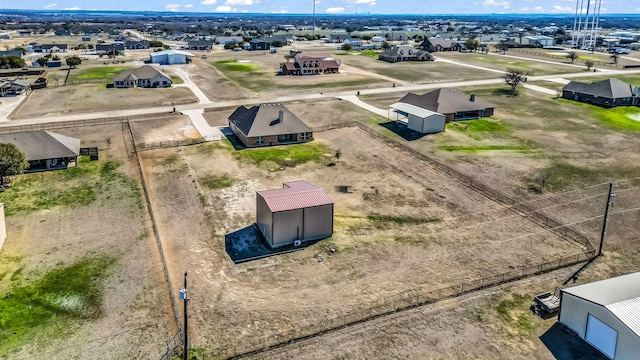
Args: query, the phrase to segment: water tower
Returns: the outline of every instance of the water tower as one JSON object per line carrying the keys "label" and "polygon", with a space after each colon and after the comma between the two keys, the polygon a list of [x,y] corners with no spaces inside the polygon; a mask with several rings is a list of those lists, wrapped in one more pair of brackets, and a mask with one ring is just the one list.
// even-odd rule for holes
{"label": "water tower", "polygon": [[595,48],[596,44],[601,4],[602,0],[576,0],[576,6],[573,31],[572,34],[572,44],[574,47],[587,48]]}

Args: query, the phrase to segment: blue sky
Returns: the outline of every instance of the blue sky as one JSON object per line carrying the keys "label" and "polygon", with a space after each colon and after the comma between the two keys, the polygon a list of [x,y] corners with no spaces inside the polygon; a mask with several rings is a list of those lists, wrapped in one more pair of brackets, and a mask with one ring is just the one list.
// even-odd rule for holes
{"label": "blue sky", "polygon": [[[316,13],[348,14],[369,12],[373,14],[476,14],[499,13],[574,13],[577,0],[316,0]],[[192,0],[108,0],[18,0],[8,1],[0,0],[0,9],[30,9],[41,10],[45,9],[70,10],[106,10],[204,12],[299,13],[312,13],[313,0]],[[640,13],[640,0],[602,0],[601,13]]]}

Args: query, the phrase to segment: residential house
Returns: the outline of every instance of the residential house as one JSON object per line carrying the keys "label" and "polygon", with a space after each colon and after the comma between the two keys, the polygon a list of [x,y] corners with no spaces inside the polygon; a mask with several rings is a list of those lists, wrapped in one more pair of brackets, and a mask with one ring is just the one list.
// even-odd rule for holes
{"label": "residential house", "polygon": [[115,75],[113,79],[113,84],[115,88],[131,88],[135,87],[152,88],[171,86],[172,82],[171,78],[150,65],[146,65],[135,69],[128,69]]}
{"label": "residential house", "polygon": [[39,45],[35,44],[37,45],[33,45],[33,52],[38,53],[58,53],[67,52],[68,46],[68,44],[45,44]]}
{"label": "residential house", "polygon": [[473,93],[469,95],[455,88],[441,88],[422,95],[410,93],[401,98],[399,102],[408,104],[437,113],[445,115],[447,121],[464,120],[493,116],[495,106],[483,100],[477,98]]}
{"label": "residential house", "polygon": [[238,107],[229,117],[229,126],[235,134],[246,147],[254,147],[298,143],[307,142],[313,140],[313,134],[311,128],[307,125],[283,105],[279,104],[262,104],[247,108],[243,106]]}
{"label": "residential house", "polygon": [[627,106],[634,105],[640,105],[639,90],[638,86],[633,86],[615,78],[609,79],[591,83],[585,83],[572,81],[562,88],[562,97],[566,99],[582,102],[605,107]]}
{"label": "residential house", "polygon": [[289,34],[275,34],[269,37],[265,37],[262,39],[270,44],[274,42],[279,42],[283,44],[284,45],[289,45],[293,43],[293,36]]}
{"label": "residential house", "polygon": [[312,75],[332,73],[339,73],[340,60],[332,58],[326,58],[305,56],[299,53],[294,56],[294,62],[280,63],[280,72],[285,75]]}
{"label": "residential house", "polygon": [[71,31],[68,29],[57,29],[54,34],[56,35],[54,36],[71,36]]}
{"label": "residential house", "polygon": [[177,64],[184,64],[191,63],[195,56],[194,54],[188,52],[175,50],[164,50],[166,51],[155,52],[150,54],[150,62],[153,63],[166,65]]}
{"label": "residential house", "polygon": [[91,36],[85,35],[81,37],[81,40],[84,42],[90,42],[91,40]]}
{"label": "residential house", "polygon": [[0,134],[0,143],[11,143],[17,146],[25,155],[29,163],[29,167],[25,171],[26,173],[61,169],[77,166],[77,161],[80,151],[80,139],[70,137],[48,131],[24,131],[26,132],[6,133]]}
{"label": "residential house", "polygon": [[12,38],[11,34],[9,33],[3,33],[1,34],[0,35],[0,40],[7,40]]}
{"label": "residential house", "polygon": [[363,45],[364,43],[362,39],[361,38],[357,38],[351,37],[352,38],[345,39],[343,42],[343,44],[348,44],[352,45],[353,48],[358,47]]}
{"label": "residential house", "polygon": [[124,55],[125,53],[125,47],[124,43],[113,43],[111,44],[97,44],[95,47],[96,53],[100,55]]}
{"label": "residential house", "polygon": [[392,47],[380,54],[377,59],[393,63],[405,61],[434,61],[436,57],[424,50],[417,49],[410,45],[394,45]]}
{"label": "residential house", "polygon": [[196,40],[188,41],[187,45],[187,49],[192,50],[205,51],[209,51],[212,49],[213,45],[213,41],[209,40],[199,39],[200,40]]}
{"label": "residential house", "polygon": [[265,51],[270,49],[271,45],[271,43],[266,41],[262,39],[252,39],[249,43],[249,50],[252,51]]}
{"label": "residential house", "polygon": [[334,43],[343,43],[345,39],[346,40],[351,38],[351,35],[343,33],[341,34],[331,34],[326,38],[327,40],[327,42]]}
{"label": "residential house", "polygon": [[21,58],[23,55],[21,51],[17,50],[9,50],[7,51],[0,51],[0,58],[11,56],[17,57]]}
{"label": "residential house", "polygon": [[396,41],[407,42],[409,38],[406,32],[398,31],[391,31],[393,32],[386,33],[384,37],[386,41]]}
{"label": "residential house", "polygon": [[124,42],[125,49],[132,50],[138,50],[149,49],[150,47],[150,42],[147,40],[130,40]]}
{"label": "residential house", "polygon": [[8,81],[0,83],[0,96],[12,96],[26,94],[30,92],[31,88],[29,82],[25,80],[19,79],[15,79],[17,80]]}
{"label": "residential house", "polygon": [[423,42],[419,47],[424,50],[431,52],[444,51],[460,51],[462,47],[461,43],[456,40],[450,39],[446,39],[434,37],[429,37],[431,38],[426,38]]}
{"label": "residential house", "polygon": [[32,35],[32,31],[27,29],[28,30],[17,30],[17,36],[20,37],[30,37]]}
{"label": "residential house", "polygon": [[333,232],[334,203],[325,191],[314,185],[302,180],[283,183],[283,188],[258,191],[256,195],[256,225],[264,237],[270,247],[275,248],[286,246],[300,246],[303,242],[324,239],[330,237]]}
{"label": "residential house", "polygon": [[243,37],[239,36],[217,36],[214,40],[215,43],[224,45],[232,43],[235,44],[242,42],[243,42]]}

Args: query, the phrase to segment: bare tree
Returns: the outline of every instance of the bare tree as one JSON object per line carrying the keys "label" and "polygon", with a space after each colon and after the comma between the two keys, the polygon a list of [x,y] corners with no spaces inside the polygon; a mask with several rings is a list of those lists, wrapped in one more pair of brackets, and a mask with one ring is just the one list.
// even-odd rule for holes
{"label": "bare tree", "polygon": [[594,66],[595,62],[592,60],[589,60],[585,61],[585,66],[587,67],[587,71],[590,71],[593,66]]}
{"label": "bare tree", "polygon": [[54,81],[55,81],[56,85],[57,88],[59,85],[59,76],[56,74],[52,74],[48,76],[50,77],[49,78]]}
{"label": "bare tree", "polygon": [[618,64],[619,56],[617,53],[613,53],[610,57],[612,61],[612,63],[616,65]]}
{"label": "bare tree", "polygon": [[108,148],[110,148],[111,142],[111,137],[108,137],[107,136],[106,141]]}
{"label": "bare tree", "polygon": [[340,159],[342,155],[342,153],[340,149],[336,150],[334,157],[335,157],[337,162],[339,162]]}
{"label": "bare tree", "polygon": [[567,58],[569,58],[570,59],[572,64],[574,63],[575,59],[577,59],[579,57],[577,53],[575,51],[571,51],[567,54]]}
{"label": "bare tree", "polygon": [[505,76],[505,83],[511,87],[510,91],[510,95],[515,96],[518,94],[516,88],[523,82],[527,81],[528,72],[522,70],[509,68]]}
{"label": "bare tree", "polygon": [[544,172],[539,174],[538,174],[534,180],[539,184],[529,184],[528,188],[529,190],[530,191],[538,194],[542,194],[543,190],[547,183],[549,178],[552,174]]}
{"label": "bare tree", "polygon": [[496,44],[495,45],[496,50],[504,52],[503,53],[503,55],[507,53],[506,52],[509,48],[510,47],[506,44],[501,42]]}

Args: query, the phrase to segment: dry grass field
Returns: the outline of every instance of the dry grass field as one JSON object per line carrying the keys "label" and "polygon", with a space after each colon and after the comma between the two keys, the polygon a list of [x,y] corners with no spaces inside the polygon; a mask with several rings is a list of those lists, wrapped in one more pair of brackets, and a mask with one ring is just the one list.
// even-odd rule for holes
{"label": "dry grass field", "polygon": [[[431,289],[581,252],[580,246],[554,236],[469,189],[426,167],[416,167],[415,160],[353,128],[317,133],[315,142],[282,156],[273,149],[233,151],[226,143],[205,144],[186,148],[143,152],[142,160],[161,234],[173,274],[179,275],[181,269],[190,269],[194,341],[205,349],[230,346],[260,336],[314,323],[324,318],[372,306],[401,292],[418,288]],[[237,265],[233,264],[225,250],[224,234],[249,226],[254,220],[255,190],[281,186],[282,181],[305,179],[326,189],[336,204],[334,237],[300,251]],[[338,148],[343,154],[334,166],[327,165]],[[337,185],[351,185],[351,193],[336,192]],[[317,262],[317,253],[325,254],[324,262]],[[329,254],[328,247],[336,248],[337,252]],[[298,157],[311,161],[304,163]]]}
{"label": "dry grass field", "polygon": [[[497,70],[505,71],[509,68],[517,69],[529,72],[530,75],[544,75],[570,73],[581,72],[580,67],[568,66],[559,60],[556,64],[552,61],[545,58],[540,60],[548,61],[552,62],[542,62],[533,60],[534,56],[530,61],[525,53],[513,52],[507,52],[506,56],[493,52],[489,54],[473,53],[447,52],[439,52],[435,54],[441,58],[453,60],[463,63],[487,68]],[[520,58],[510,57],[516,56]],[[587,71],[584,67],[583,71]]]}
{"label": "dry grass field", "polygon": [[84,146],[98,146],[101,160],[92,162],[87,158],[82,159],[78,168],[60,171],[24,175],[14,181],[10,189],[0,194],[0,201],[4,203],[8,236],[0,256],[0,311],[3,324],[0,334],[0,359],[78,359],[159,358],[165,348],[165,343],[177,330],[167,294],[168,290],[156,241],[151,232],[148,214],[144,205],[136,162],[127,158],[120,124],[60,131],[66,135],[80,137]]}
{"label": "dry grass field", "polygon": [[151,118],[132,121],[130,124],[136,143],[155,143],[193,139],[197,139],[201,138],[201,134],[195,128],[188,116],[176,114],[175,116],[169,116],[162,118]]}

